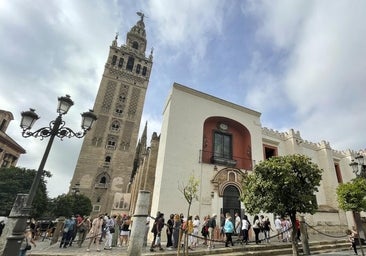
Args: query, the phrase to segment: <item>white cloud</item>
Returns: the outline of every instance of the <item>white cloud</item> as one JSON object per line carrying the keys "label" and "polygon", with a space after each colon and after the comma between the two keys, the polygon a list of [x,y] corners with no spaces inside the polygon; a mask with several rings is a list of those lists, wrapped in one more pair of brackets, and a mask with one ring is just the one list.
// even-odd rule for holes
{"label": "white cloud", "polygon": [[[154,64],[146,97],[146,102],[141,127],[148,121],[148,141],[153,131],[160,133],[161,117],[164,103],[174,81],[178,82],[202,91],[262,112],[262,124],[278,130],[292,128],[299,129],[304,139],[313,141],[328,140],[338,149],[355,148],[365,148],[366,139],[363,133],[366,129],[365,102],[366,28],[363,24],[365,3],[361,1],[253,1],[237,2],[201,0],[180,1],[154,0],[148,2],[117,0],[102,1],[92,0],[47,2],[36,0],[31,2],[16,0],[0,2],[0,108],[11,111],[15,118],[8,128],[8,134],[28,151],[19,161],[20,166],[37,169],[47,141],[21,137],[19,128],[20,112],[33,106],[41,117],[34,128],[45,126],[56,117],[57,96],[69,94],[76,103],[65,117],[66,125],[76,131],[80,126],[80,113],[92,109],[110,46],[116,32],[120,33],[119,44],[124,43],[126,34],[139,18],[134,12],[142,10],[146,15],[145,23],[149,48],[154,47]],[[82,140],[73,138],[55,142],[45,169],[51,171],[54,177],[48,182],[51,197],[67,191],[80,149]]]}

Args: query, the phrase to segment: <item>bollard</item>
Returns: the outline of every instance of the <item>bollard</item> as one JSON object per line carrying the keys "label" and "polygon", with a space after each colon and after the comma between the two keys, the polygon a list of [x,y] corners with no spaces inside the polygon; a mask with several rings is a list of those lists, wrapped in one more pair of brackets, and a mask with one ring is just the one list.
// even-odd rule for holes
{"label": "bollard", "polygon": [[150,192],[146,191],[140,190],[138,194],[136,205],[135,212],[133,216],[133,220],[131,234],[127,251],[127,255],[132,256],[140,256],[142,252],[142,248],[143,246],[146,227],[146,219],[148,216],[148,210],[150,206]]}
{"label": "bollard", "polygon": [[305,222],[305,220],[304,216],[300,216],[300,226],[301,238],[303,250],[303,255],[310,255],[310,251],[308,237],[307,230]]}

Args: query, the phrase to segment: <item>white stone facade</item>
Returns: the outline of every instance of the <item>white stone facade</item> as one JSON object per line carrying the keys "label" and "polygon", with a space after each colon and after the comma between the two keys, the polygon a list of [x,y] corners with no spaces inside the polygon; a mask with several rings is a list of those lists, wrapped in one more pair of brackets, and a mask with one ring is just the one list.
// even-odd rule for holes
{"label": "white stone facade", "polygon": [[[266,154],[285,155],[299,153],[309,156],[323,171],[321,185],[316,196],[319,207],[319,211],[314,215],[307,215],[306,219],[309,224],[324,227],[325,230],[342,230],[347,226],[353,226],[352,216],[338,209],[336,191],[339,182],[347,182],[355,177],[349,164],[356,152],[346,151],[342,152],[333,150],[328,142],[313,143],[303,139],[298,131],[278,132],[261,126],[260,113],[192,89],[175,83],[165,105],[159,146],[151,211],[152,215],[159,211],[163,212],[167,218],[172,213],[183,213],[186,217],[188,205],[178,188],[187,183],[190,175],[194,175],[199,181],[199,200],[193,202],[190,214],[202,216],[214,214],[218,214],[237,202],[230,202],[230,195],[235,195],[236,191],[241,192],[240,184],[242,173],[246,172],[250,173],[256,163],[265,159]],[[234,132],[231,136],[233,147],[242,147],[235,144],[236,135],[235,130],[246,132],[243,141],[248,144],[241,152],[242,156],[233,156],[233,162],[220,162],[212,156],[210,162],[204,160],[205,147],[210,144],[210,137],[207,133],[215,130],[230,133],[231,125]],[[218,120],[217,126],[209,128],[210,120]],[[245,212],[244,206],[239,202],[241,213]],[[241,159],[245,168],[240,167]]]}

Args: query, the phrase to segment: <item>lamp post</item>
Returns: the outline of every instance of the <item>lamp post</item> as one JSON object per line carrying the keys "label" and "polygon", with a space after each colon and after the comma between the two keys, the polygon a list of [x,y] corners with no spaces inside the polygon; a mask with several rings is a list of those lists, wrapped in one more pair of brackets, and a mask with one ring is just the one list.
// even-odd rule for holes
{"label": "lamp post", "polygon": [[[364,156],[361,154],[357,154],[354,161],[354,159],[352,159],[350,164],[348,164],[352,167],[353,171],[357,178],[361,178],[366,179],[366,166],[364,162]],[[361,220],[360,214],[359,212],[353,211],[353,215],[356,225],[358,233],[358,240],[360,247],[362,255],[363,256],[365,255],[363,250],[362,243],[361,239],[360,238],[362,232],[362,236],[365,240],[365,232],[364,232]]]}
{"label": "lamp post", "polygon": [[359,178],[366,178],[366,165],[364,162],[364,156],[360,154],[358,154],[355,158],[355,160],[352,159],[351,163],[349,164],[352,168],[355,175]]}
{"label": "lamp post", "polygon": [[44,127],[32,132],[30,130],[35,122],[39,118],[34,109],[20,113],[22,117],[20,125],[23,130],[22,135],[24,137],[41,137],[41,139],[49,137],[48,143],[30,190],[25,202],[24,206],[22,205],[15,207],[16,201],[13,208],[20,210],[12,217],[16,219],[12,233],[8,238],[3,252],[3,256],[14,256],[19,254],[20,245],[24,237],[23,233],[26,227],[26,221],[30,214],[31,207],[42,176],[44,171],[44,167],[55,137],[59,137],[61,140],[65,137],[69,138],[74,137],[80,138],[84,137],[91,128],[94,122],[97,118],[92,110],[81,114],[82,118],[81,126],[83,131],[79,132],[75,132],[65,126],[65,122],[62,120],[62,116],[66,114],[72,105],[74,104],[69,95],[58,98],[58,104],[57,111],[58,115],[56,119],[50,122],[48,127]]}

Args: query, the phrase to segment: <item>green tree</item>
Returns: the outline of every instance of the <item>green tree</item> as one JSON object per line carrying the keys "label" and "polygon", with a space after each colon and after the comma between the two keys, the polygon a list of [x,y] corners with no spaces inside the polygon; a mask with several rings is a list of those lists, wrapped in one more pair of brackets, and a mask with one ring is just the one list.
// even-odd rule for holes
{"label": "green tree", "polygon": [[360,248],[363,256],[364,255],[363,248],[360,238],[361,237],[365,235],[359,213],[366,210],[366,179],[362,177],[353,179],[351,182],[340,184],[337,188],[337,200],[340,208],[346,211],[352,211],[354,219],[357,229],[360,234],[358,237]]}
{"label": "green tree", "polygon": [[[285,216],[289,216],[293,224],[296,221],[296,213],[307,213],[314,214],[318,206],[316,200],[315,194],[318,190],[320,184],[322,171],[317,165],[313,163],[309,157],[297,154],[292,155],[273,157],[256,165],[253,173],[247,176],[243,182],[243,191],[241,199],[249,213],[253,214],[257,214],[261,211],[271,213],[276,213]],[[297,243],[295,239],[292,240],[293,251],[293,255],[298,255]],[[296,225],[293,225],[292,237],[296,237]]]}
{"label": "green tree", "polygon": [[341,184],[337,187],[337,199],[340,208],[346,211],[353,211],[358,212],[365,211],[366,209],[366,179],[362,178],[356,178],[350,182]]}
{"label": "green tree", "polygon": [[92,204],[90,199],[84,195],[80,194],[73,195],[71,194],[63,194],[54,199],[53,199],[51,204],[52,206],[50,210],[55,217],[64,216],[70,216],[74,214],[87,215],[91,214],[92,208]]}
{"label": "green tree", "polygon": [[[17,194],[20,193],[28,194],[36,174],[36,170],[23,168],[13,167],[6,168],[2,167],[4,168],[0,168],[0,203],[2,210],[1,215],[8,215],[11,210]],[[44,171],[34,199],[32,206],[31,217],[38,218],[43,216],[47,211],[48,199],[47,195],[46,180],[44,179],[51,177],[50,172]]]}
{"label": "green tree", "polygon": [[[188,222],[188,218],[190,215],[190,211],[193,200],[198,200],[198,194],[199,180],[197,180],[193,174],[189,178],[188,182],[186,185],[182,185],[179,187],[179,191],[184,195],[184,197],[188,204],[187,217],[187,224]],[[184,241],[184,254],[188,256],[188,235],[186,235]],[[181,244],[179,240],[178,247],[179,245],[177,254],[179,255],[180,248],[180,244]],[[187,230],[184,231],[187,232]]]}

